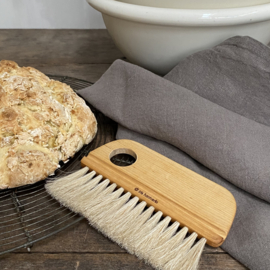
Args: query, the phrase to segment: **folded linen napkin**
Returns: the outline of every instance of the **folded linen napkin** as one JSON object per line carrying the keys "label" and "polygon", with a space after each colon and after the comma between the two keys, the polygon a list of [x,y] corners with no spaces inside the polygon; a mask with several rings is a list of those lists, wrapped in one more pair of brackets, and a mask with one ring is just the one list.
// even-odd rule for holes
{"label": "folded linen napkin", "polygon": [[[91,87],[80,91],[81,95],[103,113],[122,125],[118,131],[117,138],[132,138],[148,146],[229,189],[235,196],[238,206],[236,218],[229,236],[223,246],[231,255],[252,269],[270,269],[270,233],[268,229],[270,218],[270,205],[266,201],[270,201],[269,183],[270,139],[270,129],[268,125],[270,110],[267,88],[269,62],[270,58],[269,48],[250,38],[244,37],[235,37],[210,50],[204,51],[191,56],[192,64],[187,59],[183,61],[164,78],[159,77],[139,67],[120,61],[116,61],[97,83]],[[247,98],[253,98],[251,91],[255,92],[257,105],[253,109],[253,102],[249,102]],[[265,200],[264,201],[244,191],[245,190]],[[247,73],[242,69],[253,70]],[[177,84],[183,83],[186,88]],[[261,82],[263,86],[258,88]],[[214,72],[212,77],[211,68]],[[228,87],[223,86],[227,83]],[[230,184],[227,180],[235,185]]]}
{"label": "folded linen napkin", "polygon": [[180,149],[207,167],[241,188],[270,202],[270,128],[264,125],[240,115],[206,99],[189,90],[162,78],[137,66],[117,60],[95,85],[88,90],[80,91],[83,96],[106,115],[126,127],[135,131],[169,143]]}

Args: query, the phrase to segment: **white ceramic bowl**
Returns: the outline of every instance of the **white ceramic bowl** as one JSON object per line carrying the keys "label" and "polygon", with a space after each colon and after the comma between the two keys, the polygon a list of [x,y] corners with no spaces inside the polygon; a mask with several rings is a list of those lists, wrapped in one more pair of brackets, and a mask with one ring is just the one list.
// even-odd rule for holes
{"label": "white ceramic bowl", "polygon": [[117,0],[118,2],[122,2],[132,4],[144,6],[155,7],[165,8],[182,9],[218,9],[225,8],[244,7],[263,4],[269,3],[269,0]]}
{"label": "white ceramic bowl", "polygon": [[[137,1],[135,0],[120,0],[123,2],[112,0],[87,0],[90,5],[102,13],[105,24],[109,33],[117,46],[130,61],[154,72],[163,75],[173,68],[181,59],[197,51],[212,47],[230,37],[237,35],[250,36],[266,44],[270,41],[270,3],[245,7],[215,9],[173,8],[144,6],[136,4],[124,3],[128,1]],[[169,6],[176,2],[174,0],[163,0]],[[150,0],[140,0],[143,1],[152,1]]]}

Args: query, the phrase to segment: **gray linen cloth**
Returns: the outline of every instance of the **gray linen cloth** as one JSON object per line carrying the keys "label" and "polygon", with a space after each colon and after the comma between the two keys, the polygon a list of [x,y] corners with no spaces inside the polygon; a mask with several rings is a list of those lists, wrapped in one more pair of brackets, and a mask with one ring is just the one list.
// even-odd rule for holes
{"label": "gray linen cloth", "polygon": [[90,87],[79,91],[80,95],[105,114],[120,124],[116,138],[128,138],[140,142],[230,190],[236,198],[238,208],[235,220],[228,237],[221,247],[251,269],[262,270],[270,269],[270,199],[270,118],[270,99],[269,94],[270,70],[270,49],[257,41],[247,37],[234,37],[211,49],[197,53],[181,61],[164,79],[137,66],[118,60],[108,70],[97,83]]}

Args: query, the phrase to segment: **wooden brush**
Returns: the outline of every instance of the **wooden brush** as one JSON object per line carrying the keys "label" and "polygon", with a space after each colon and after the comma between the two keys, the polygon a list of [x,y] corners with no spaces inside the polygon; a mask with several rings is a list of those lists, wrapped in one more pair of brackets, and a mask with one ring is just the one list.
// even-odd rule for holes
{"label": "wooden brush", "polygon": [[[176,269],[191,270],[197,269],[202,251],[206,243],[214,247],[220,246],[227,237],[236,212],[236,201],[230,192],[224,188],[173,161],[136,142],[128,140],[119,140],[111,142],[92,151],[88,156],[83,158],[81,162],[84,168],[68,176],[47,182],[46,187],[47,191],[62,204],[75,212],[79,213],[88,219],[90,224],[131,253],[143,259],[157,269],[176,270]],[[137,160],[132,165],[123,167],[112,164],[111,159],[115,155],[125,153],[132,156]],[[89,169],[94,170],[87,173]]]}

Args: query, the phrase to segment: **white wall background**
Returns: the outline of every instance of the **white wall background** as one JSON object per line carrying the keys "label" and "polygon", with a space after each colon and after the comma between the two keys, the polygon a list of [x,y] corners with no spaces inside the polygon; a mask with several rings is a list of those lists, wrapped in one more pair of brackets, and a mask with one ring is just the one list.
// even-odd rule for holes
{"label": "white wall background", "polygon": [[18,29],[22,28],[35,29],[96,29],[105,28],[101,14],[95,10],[84,0],[0,0],[0,28],[5,29]]}

